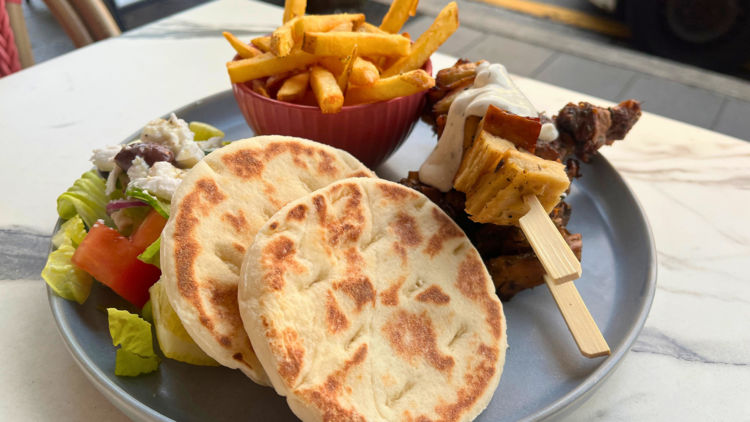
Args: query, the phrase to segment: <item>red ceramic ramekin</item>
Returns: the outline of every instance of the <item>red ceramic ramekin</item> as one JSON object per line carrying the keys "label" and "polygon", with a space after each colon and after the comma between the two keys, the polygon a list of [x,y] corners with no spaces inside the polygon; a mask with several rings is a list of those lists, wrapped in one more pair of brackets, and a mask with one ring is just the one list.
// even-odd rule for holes
{"label": "red ceramic ramekin", "polygon": [[[374,169],[392,155],[409,135],[420,116],[425,102],[426,91],[415,94],[386,101],[362,105],[344,107],[338,114],[323,114],[317,106],[300,105],[283,102],[268,98],[253,92],[248,83],[232,84],[235,97],[245,119],[256,135],[281,135],[305,138],[335,147],[349,152],[369,168]],[[432,76],[432,61],[428,60],[422,68]]]}

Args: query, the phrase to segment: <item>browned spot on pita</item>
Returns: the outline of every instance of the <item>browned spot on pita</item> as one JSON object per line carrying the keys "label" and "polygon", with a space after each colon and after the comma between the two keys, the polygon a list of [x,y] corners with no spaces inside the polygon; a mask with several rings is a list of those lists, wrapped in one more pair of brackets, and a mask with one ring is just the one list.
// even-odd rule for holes
{"label": "browned spot on pita", "polygon": [[345,315],[341,310],[332,292],[328,291],[326,299],[326,320],[328,329],[331,334],[336,334],[341,331],[348,329],[349,325],[349,322]]}
{"label": "browned spot on pita", "polygon": [[270,224],[270,228],[271,230],[275,230],[278,226],[278,222],[274,222]]}
{"label": "browned spot on pita", "polygon": [[334,165],[334,157],[326,151],[321,149],[322,150],[318,150],[318,155],[320,156],[320,160],[318,166],[318,171],[323,174],[333,177],[337,176],[339,172]]}
{"label": "browned spot on pita", "polygon": [[477,255],[476,251],[472,251],[460,265],[456,285],[460,292],[466,297],[481,305],[484,309],[486,322],[487,322],[493,335],[496,339],[500,337],[502,329],[501,323],[502,321],[500,306],[493,292],[488,292],[487,286],[489,281],[486,275],[484,265]]}
{"label": "browned spot on pita", "polygon": [[265,159],[270,160],[279,155],[286,152],[290,153],[292,156],[293,163],[299,167],[304,168],[308,168],[307,163],[299,157],[304,156],[313,157],[314,151],[313,147],[308,147],[299,142],[293,141],[288,141],[286,142],[272,142],[266,145],[264,152]]}
{"label": "browned spot on pita", "polygon": [[175,269],[178,290],[182,296],[194,306],[199,315],[199,321],[217,338],[213,325],[206,315],[202,302],[197,293],[198,281],[193,267],[202,247],[195,237],[195,230],[202,220],[196,215],[200,210],[211,209],[227,197],[220,191],[212,179],[202,179],[197,182],[191,192],[185,196],[177,209],[175,217],[174,246],[173,254],[175,262]]}
{"label": "browned spot on pita", "polygon": [[249,149],[242,149],[236,152],[222,156],[222,160],[232,173],[241,178],[255,178],[260,176],[264,169],[264,164],[257,152]]}
{"label": "browned spot on pita", "polygon": [[399,242],[397,241],[393,243],[393,248],[397,255],[400,256],[402,262],[402,266],[406,266],[408,261],[407,260],[407,252],[403,245]]}
{"label": "browned spot on pita", "polygon": [[368,177],[373,177],[371,175],[363,171],[359,171],[349,176],[351,178]]}
{"label": "browned spot on pita", "polygon": [[396,354],[407,359],[413,365],[413,359],[420,356],[431,366],[441,371],[451,371],[455,363],[453,357],[441,354],[437,346],[437,338],[432,321],[425,310],[419,315],[400,309],[393,313],[382,329],[384,336]]}
{"label": "browned spot on pita", "polygon": [[411,189],[398,185],[394,184],[382,183],[376,184],[383,195],[383,196],[394,201],[401,201],[407,198],[413,198],[418,196]]}
{"label": "browned spot on pita", "polygon": [[416,300],[422,302],[426,303],[430,303],[440,305],[447,305],[450,301],[450,296],[445,293],[438,285],[433,285],[416,296]]}
{"label": "browned spot on pita", "polygon": [[287,220],[291,220],[302,221],[305,219],[307,208],[307,206],[303,204],[299,204],[290,210],[287,215]]}
{"label": "browned spot on pita", "polygon": [[401,287],[407,278],[403,276],[398,279],[399,280],[391,285],[385,290],[380,293],[381,301],[384,305],[389,306],[397,306],[399,302],[399,292]]}
{"label": "browned spot on pita", "polygon": [[432,214],[434,219],[438,222],[439,226],[438,232],[432,236],[430,238],[424,252],[432,257],[438,254],[442,250],[444,242],[453,238],[460,237],[464,235],[460,228],[446,215],[439,208],[432,208]]}
{"label": "browned spot on pita", "polygon": [[223,346],[227,348],[231,347],[232,343],[231,339],[229,337],[225,336],[221,336],[219,340],[219,343]]}
{"label": "browned spot on pita", "polygon": [[411,247],[418,246],[422,241],[422,237],[419,230],[419,226],[415,218],[400,211],[395,220],[391,224],[391,226],[404,245]]}
{"label": "browned spot on pita", "polygon": [[286,204],[278,199],[277,200],[276,193],[276,188],[265,180],[263,182],[264,187],[263,191],[265,194],[267,199],[278,209],[282,208]]}
{"label": "browned spot on pita", "polygon": [[243,354],[241,353],[236,353],[231,357],[235,360],[239,361],[243,361],[244,359]]}
{"label": "browned spot on pita", "polygon": [[462,414],[473,408],[478,399],[485,393],[497,369],[496,368],[499,352],[497,348],[480,344],[477,351],[476,355],[480,360],[478,364],[474,367],[469,369],[464,375],[465,387],[458,390],[456,401],[451,404],[440,404],[435,407],[435,411],[440,417],[439,422],[454,422],[460,419]]}
{"label": "browned spot on pita", "polygon": [[[209,286],[209,299],[213,306],[218,319],[229,323],[232,327],[241,329],[243,326],[240,315],[237,311],[238,307],[238,286],[222,286],[215,280],[211,280]],[[231,345],[231,339],[228,339],[226,346]]]}
{"label": "browned spot on pita", "polygon": [[239,253],[243,254],[247,251],[246,250],[245,246],[235,242],[233,242],[232,245]]}
{"label": "browned spot on pita", "polygon": [[313,203],[321,223],[325,224],[327,217],[327,205],[324,198],[320,195],[313,196]]}
{"label": "browned spot on pita", "polygon": [[349,371],[354,367],[363,363],[367,357],[368,351],[368,344],[362,344],[356,351],[351,359],[346,361],[343,367],[327,377],[326,381],[322,384],[310,389],[302,390],[298,391],[298,395],[321,411],[323,421],[340,422],[366,422],[366,419],[352,408],[345,405],[338,397],[344,391],[343,384]]}
{"label": "browned spot on pita", "polygon": [[261,262],[264,272],[264,282],[271,288],[275,290],[281,290],[285,285],[284,276],[287,271],[291,271],[297,273],[303,271],[302,265],[294,258],[296,252],[293,241],[285,236],[279,236],[266,244],[261,253]]}
{"label": "browned spot on pita", "polygon": [[295,381],[302,369],[305,352],[304,347],[295,330],[291,328],[286,328],[283,332],[283,337],[280,344],[276,343],[272,344],[275,350],[275,354],[279,356],[278,367],[279,375],[285,380],[288,385],[292,385]]}
{"label": "browned spot on pita", "polygon": [[336,282],[332,285],[335,289],[343,291],[348,296],[354,300],[356,308],[356,312],[361,312],[362,309],[367,303],[372,302],[375,306],[375,289],[369,278],[361,275],[358,275],[341,282]]}
{"label": "browned spot on pita", "polygon": [[230,212],[226,212],[222,217],[222,219],[231,225],[236,232],[240,232],[246,228],[248,223],[246,219],[242,210],[238,210],[238,214],[236,216]]}

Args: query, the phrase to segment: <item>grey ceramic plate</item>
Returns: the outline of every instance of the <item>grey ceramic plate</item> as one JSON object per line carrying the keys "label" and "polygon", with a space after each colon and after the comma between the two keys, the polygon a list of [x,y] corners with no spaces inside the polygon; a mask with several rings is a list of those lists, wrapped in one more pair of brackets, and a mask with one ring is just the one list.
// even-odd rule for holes
{"label": "grey ceramic plate", "polygon": [[[476,421],[557,420],[570,413],[591,395],[620,363],[640,332],[651,306],[656,284],[656,261],[654,244],[646,216],[626,183],[603,157],[597,157],[592,164],[581,166],[584,177],[575,182],[568,200],[574,211],[568,228],[583,235],[583,277],[575,282],[579,291],[612,350],[612,356],[590,360],[581,356],[548,290],[544,287],[522,292],[504,306],[507,319],[509,347],[503,374],[493,400]],[[100,309],[120,302],[112,291],[97,283],[84,306],[61,299],[48,290],[52,312],[64,340],[83,371],[102,393],[135,421],[277,421],[296,420],[283,399],[271,389],[256,385],[236,369],[192,366],[165,358],[157,372],[134,378],[114,376],[115,351],[109,335],[106,314]],[[197,120],[210,123],[225,131],[228,141],[252,136],[230,91],[200,101],[176,111],[178,116],[188,121]],[[419,123],[401,149],[376,171],[383,179],[398,180],[410,170],[416,170],[434,146],[435,140],[428,126]]]}

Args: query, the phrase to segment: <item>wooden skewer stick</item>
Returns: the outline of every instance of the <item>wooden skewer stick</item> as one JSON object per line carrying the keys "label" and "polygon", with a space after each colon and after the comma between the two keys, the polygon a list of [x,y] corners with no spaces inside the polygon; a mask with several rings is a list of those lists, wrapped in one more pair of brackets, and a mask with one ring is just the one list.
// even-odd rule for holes
{"label": "wooden skewer stick", "polygon": [[535,195],[525,195],[523,198],[526,204],[530,206],[530,211],[519,220],[520,225],[534,251],[539,258],[545,270],[554,283],[559,284],[578,279],[583,272],[579,261],[550,218]]}
{"label": "wooden skewer stick", "polygon": [[544,279],[579,349],[582,355],[588,358],[593,358],[610,355],[610,349],[606,342],[572,281],[560,285],[553,282],[549,276],[545,274]]}

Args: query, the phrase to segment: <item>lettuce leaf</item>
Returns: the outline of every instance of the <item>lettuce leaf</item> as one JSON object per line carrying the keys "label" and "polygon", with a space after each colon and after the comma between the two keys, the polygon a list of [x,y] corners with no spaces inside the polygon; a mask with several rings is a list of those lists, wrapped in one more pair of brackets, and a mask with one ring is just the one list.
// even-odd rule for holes
{"label": "lettuce leaf", "polygon": [[126,195],[144,201],[152,207],[164,217],[168,219],[170,214],[171,208],[170,204],[150,194],[142,189],[138,187],[133,186],[127,188]]}
{"label": "lettuce leaf", "polygon": [[82,305],[89,296],[93,282],[93,277],[89,274],[75,266],[71,261],[72,257],[75,252],[75,248],[70,238],[65,236],[58,249],[52,252],[49,256],[45,267],[42,272],[42,277],[53,290],[57,294],[61,297],[68,300],[73,300]]}
{"label": "lettuce leaf", "polygon": [[114,346],[121,345],[121,349],[117,350],[115,374],[122,376],[136,376],[140,374],[152,372],[157,369],[160,359],[154,352],[150,323],[129,312],[112,308],[107,308],[110,333],[112,337]]}
{"label": "lettuce leaf", "polygon": [[159,281],[150,288],[152,311],[159,346],[166,357],[186,363],[204,366],[219,366],[218,362],[211,358],[199,347],[188,333],[169,301],[161,281]]}
{"label": "lettuce leaf", "polygon": [[156,355],[144,357],[124,349],[118,349],[116,357],[115,375],[120,376],[129,376],[133,377],[138,375],[152,372],[157,370],[161,359]]}
{"label": "lettuce leaf", "polygon": [[149,299],[144,306],[141,311],[141,315],[143,319],[151,323],[153,323],[153,318],[152,303],[150,299]]}
{"label": "lettuce leaf", "polygon": [[161,238],[159,237],[156,241],[149,246],[144,252],[137,257],[138,259],[147,264],[155,265],[155,266],[160,268],[160,242]]}
{"label": "lettuce leaf", "polygon": [[80,215],[87,227],[92,227],[97,220],[104,220],[106,225],[113,227],[113,222],[106,212],[106,205],[110,199],[105,193],[105,181],[93,170],[85,173],[64,193],[57,198],[57,212],[61,218],[67,220],[72,219],[75,215]]}
{"label": "lettuce leaf", "polygon": [[55,247],[58,248],[64,243],[65,238],[69,238],[72,242],[73,246],[77,247],[83,240],[87,233],[83,221],[79,215],[77,215],[72,218],[61,225],[60,229],[52,237],[52,242]]}

